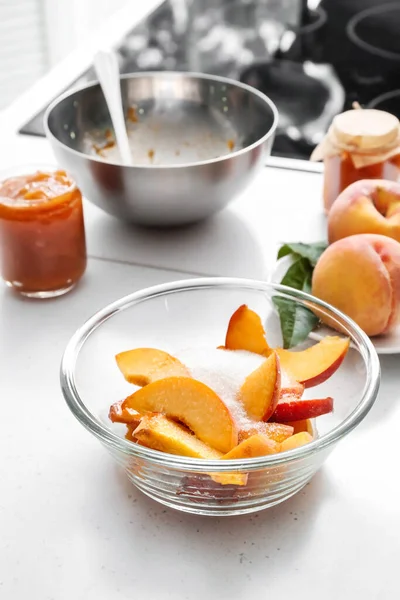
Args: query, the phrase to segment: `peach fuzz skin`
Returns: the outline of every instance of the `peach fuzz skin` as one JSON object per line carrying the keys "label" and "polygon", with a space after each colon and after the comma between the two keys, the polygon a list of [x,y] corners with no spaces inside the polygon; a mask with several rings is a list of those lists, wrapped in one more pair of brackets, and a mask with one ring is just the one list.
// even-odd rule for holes
{"label": "peach fuzz skin", "polygon": [[364,233],[373,233],[387,236],[400,242],[400,183],[383,180],[360,180],[347,187],[338,197],[331,207],[328,218],[328,238],[330,243],[349,236]]}
{"label": "peach fuzz skin", "polygon": [[387,333],[400,323],[400,243],[388,237],[372,234],[362,234],[344,238],[331,245],[321,256],[314,270],[312,284],[312,294],[331,304],[349,316],[370,336]]}

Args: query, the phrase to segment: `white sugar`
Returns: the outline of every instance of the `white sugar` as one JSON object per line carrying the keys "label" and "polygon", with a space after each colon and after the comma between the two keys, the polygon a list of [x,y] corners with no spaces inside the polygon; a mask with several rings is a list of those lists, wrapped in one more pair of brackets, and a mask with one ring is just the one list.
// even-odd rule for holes
{"label": "white sugar", "polygon": [[257,423],[249,419],[241,403],[237,398],[240,388],[247,376],[262,364],[265,358],[257,354],[245,351],[231,351],[208,348],[197,348],[184,350],[174,354],[189,370],[192,376],[214,390],[227,406],[239,429],[245,429],[249,427],[256,427]]}
{"label": "white sugar", "polygon": [[281,387],[283,388],[290,387],[290,385],[293,385],[293,380],[286,371],[284,371],[281,367]]}

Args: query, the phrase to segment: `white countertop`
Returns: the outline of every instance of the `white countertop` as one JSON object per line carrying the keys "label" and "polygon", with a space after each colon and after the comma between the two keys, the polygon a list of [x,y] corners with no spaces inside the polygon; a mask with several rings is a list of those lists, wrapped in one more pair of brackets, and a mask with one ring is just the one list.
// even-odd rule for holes
{"label": "white countertop", "polygon": [[[312,183],[306,178],[300,193],[294,176],[292,190],[288,189],[292,173],[266,171],[261,174],[253,196],[248,195],[250,214],[246,213],[246,196],[208,224],[198,227],[192,246],[189,233],[169,234],[168,255],[159,260],[164,270],[138,265],[157,263],[153,235],[133,230],[131,244],[114,243],[120,231],[127,240],[128,230],[108,216],[87,210],[89,253],[104,256],[90,259],[87,274],[74,293],[50,302],[23,301],[2,288],[0,292],[0,393],[2,400],[2,434],[0,438],[0,472],[3,476],[0,498],[0,597],[6,599],[105,600],[143,597],[159,600],[243,599],[268,593],[273,597],[318,600],[354,599],[381,600],[391,597],[398,588],[397,565],[400,548],[399,528],[398,425],[400,421],[398,357],[383,357],[383,385],[376,405],[362,425],[335,450],[322,470],[302,492],[280,506],[246,517],[211,519],[176,513],[146,498],[136,491],[105,451],[70,415],[59,390],[58,371],[62,351],[71,334],[88,316],[107,303],[134,290],[165,281],[186,277],[188,271],[262,276],[271,260],[268,239],[311,239],[310,224],[315,223],[315,239],[321,236],[323,219],[318,210]],[[248,232],[246,239],[254,244],[237,265],[238,249],[231,258],[226,247],[230,225]],[[290,195],[281,202],[264,197],[271,181],[276,181],[274,191],[278,192],[278,173]],[[297,221],[297,227],[285,227],[286,219]],[[265,238],[257,225],[257,220],[265,223]]]}
{"label": "white countertop", "polygon": [[[321,209],[321,175],[270,168],[265,168],[248,191],[211,221],[180,231],[153,232],[127,227],[87,203],[85,207],[89,255],[88,272],[75,291],[54,301],[39,302],[22,300],[0,287],[0,394],[2,405],[2,430],[0,438],[0,598],[7,600],[125,600],[142,597],[151,600],[241,600],[265,597],[302,600],[387,600],[398,595],[398,561],[400,554],[400,498],[398,426],[400,422],[399,357],[389,356],[382,358],[383,382],[377,402],[365,421],[334,451],[323,468],[301,492],[280,506],[248,516],[216,519],[180,514],[153,502],[135,489],[99,444],[72,417],[63,400],[58,381],[59,364],[64,347],[75,329],[93,312],[118,297],[147,286],[197,274],[226,275],[265,278],[274,260],[278,241],[322,239],[326,222]],[[54,161],[46,140],[15,135],[15,120],[1,154],[2,169],[16,164]]]}

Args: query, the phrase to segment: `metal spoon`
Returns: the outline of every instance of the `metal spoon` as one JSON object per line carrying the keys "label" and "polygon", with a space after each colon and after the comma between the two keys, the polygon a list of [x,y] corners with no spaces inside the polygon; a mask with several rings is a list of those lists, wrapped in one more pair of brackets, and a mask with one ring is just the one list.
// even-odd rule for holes
{"label": "metal spoon", "polygon": [[94,58],[94,64],[97,76],[104,94],[111,118],[114,130],[116,141],[123,165],[132,165],[132,158],[125,122],[123,111],[121,93],[119,68],[117,56],[113,51],[99,51]]}

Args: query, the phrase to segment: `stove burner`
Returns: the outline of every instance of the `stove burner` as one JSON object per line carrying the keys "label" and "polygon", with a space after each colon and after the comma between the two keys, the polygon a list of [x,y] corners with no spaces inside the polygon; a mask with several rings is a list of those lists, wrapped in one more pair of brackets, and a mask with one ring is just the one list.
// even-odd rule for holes
{"label": "stove burner", "polygon": [[[398,2],[369,8],[355,15],[347,24],[347,34],[352,42],[358,47],[370,55],[384,59],[386,61],[395,61],[400,65],[400,52],[391,48],[385,48],[383,44],[393,44],[393,48],[400,49],[398,38],[400,27],[400,7]],[[387,35],[388,23],[393,32],[393,36]],[[379,36],[379,42],[376,40]]]}
{"label": "stove burner", "polygon": [[400,89],[398,89],[381,95],[375,98],[369,103],[368,108],[372,108],[386,111],[396,116],[400,121]]}

